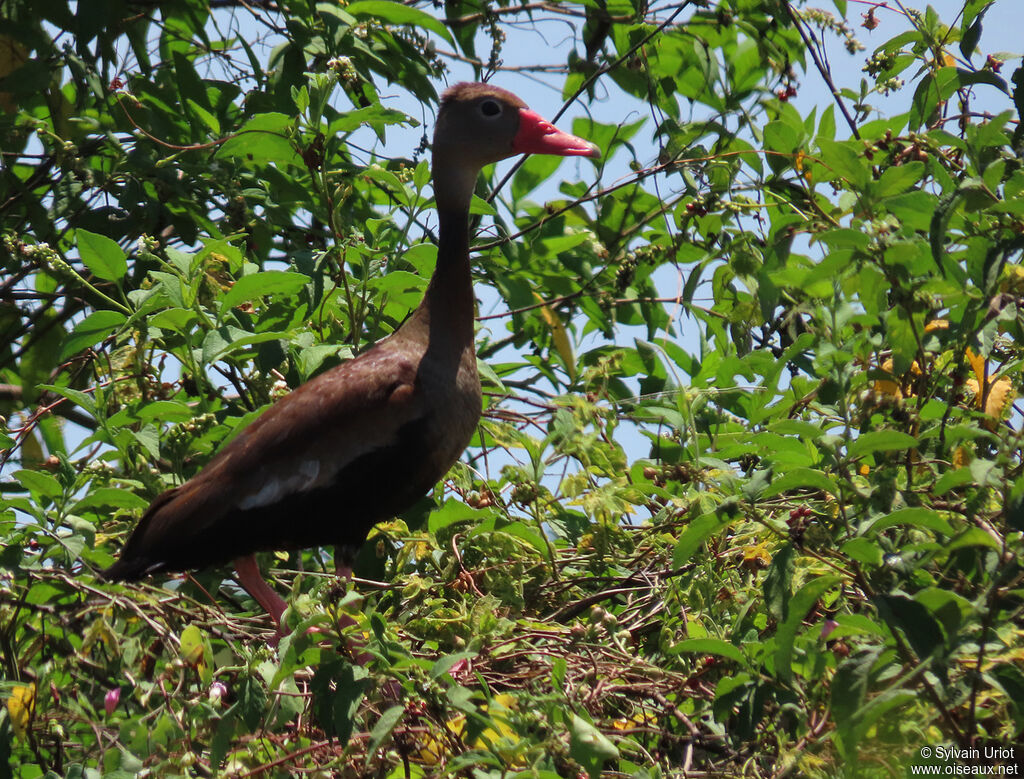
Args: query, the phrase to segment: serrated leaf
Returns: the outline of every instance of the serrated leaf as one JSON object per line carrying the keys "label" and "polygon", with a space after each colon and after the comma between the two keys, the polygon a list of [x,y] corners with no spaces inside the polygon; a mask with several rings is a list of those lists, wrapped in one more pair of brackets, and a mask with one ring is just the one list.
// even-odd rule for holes
{"label": "serrated leaf", "polygon": [[271,270],[258,272],[244,276],[237,280],[225,294],[221,301],[222,309],[228,309],[257,298],[268,296],[287,296],[296,294],[310,281],[309,277],[301,273],[286,271]]}
{"label": "serrated leaf", "polygon": [[290,138],[290,134],[293,128],[293,119],[286,114],[275,112],[270,112],[255,115],[247,121],[239,131],[222,144],[216,156],[238,158],[250,163],[261,165],[273,162],[279,167],[290,165],[304,167],[302,160],[297,153]]}
{"label": "serrated leaf", "polygon": [[372,759],[377,750],[391,733],[401,720],[405,711],[405,707],[402,703],[390,707],[382,714],[370,732],[369,744],[367,752],[367,766]]}
{"label": "serrated leaf", "polygon": [[105,310],[94,312],[78,323],[66,337],[60,353],[59,361],[63,361],[86,348],[96,345],[117,331],[127,320],[126,316],[118,312]]}
{"label": "serrated leaf", "polygon": [[25,469],[17,471],[13,474],[14,478],[38,499],[43,498],[53,499],[63,494],[63,487],[57,479],[49,474],[39,471]]}
{"label": "serrated leaf", "polygon": [[88,394],[81,391],[69,388],[46,384],[41,384],[38,388],[42,390],[47,390],[59,395],[76,404],[92,416],[96,416],[97,408],[94,399]]}
{"label": "serrated leaf", "polygon": [[81,260],[97,278],[109,281],[119,282],[127,272],[127,264],[126,255],[116,241],[104,236],[80,228],[74,231]]}

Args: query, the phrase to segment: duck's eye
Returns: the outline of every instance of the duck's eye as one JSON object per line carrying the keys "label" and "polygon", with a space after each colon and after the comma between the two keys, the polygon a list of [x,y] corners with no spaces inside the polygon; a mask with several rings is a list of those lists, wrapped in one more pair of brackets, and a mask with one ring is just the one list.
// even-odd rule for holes
{"label": "duck's eye", "polygon": [[480,110],[483,115],[490,118],[498,116],[502,113],[501,105],[496,101],[492,99],[486,99],[480,105]]}

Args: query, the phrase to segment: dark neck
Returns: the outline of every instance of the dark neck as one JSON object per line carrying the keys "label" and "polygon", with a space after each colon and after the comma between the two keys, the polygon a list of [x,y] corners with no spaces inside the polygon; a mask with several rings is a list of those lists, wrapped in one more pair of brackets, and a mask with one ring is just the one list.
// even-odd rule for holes
{"label": "dark neck", "polygon": [[428,326],[432,342],[436,334],[444,333],[444,337],[460,347],[473,341],[474,332],[473,321],[475,300],[473,290],[469,253],[469,211],[457,210],[439,210],[439,220],[437,264],[425,295],[415,315],[421,324]]}

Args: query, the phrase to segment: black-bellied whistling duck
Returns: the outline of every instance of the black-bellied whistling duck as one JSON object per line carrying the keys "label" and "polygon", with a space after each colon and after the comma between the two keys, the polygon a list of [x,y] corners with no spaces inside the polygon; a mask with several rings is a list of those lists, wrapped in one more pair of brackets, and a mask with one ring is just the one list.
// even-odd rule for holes
{"label": "black-bellied whistling duck", "polygon": [[461,83],[443,93],[433,141],[433,181],[439,224],[437,265],[420,306],[395,333],[360,356],[318,376],[275,403],[219,452],[197,476],[155,498],[128,540],[119,560],[103,573],[110,580],[136,580],[152,573],[202,568],[234,561],[239,583],[268,611],[279,628],[285,601],[261,578],[254,552],[335,544],[339,572],[344,572],[373,525],[406,510],[447,472],[469,443],[482,411],[474,338],[474,300],[469,253],[469,209],[478,174],[484,166],[523,152],[598,157],[600,151],[591,143],[555,129],[510,92],[482,83]]}

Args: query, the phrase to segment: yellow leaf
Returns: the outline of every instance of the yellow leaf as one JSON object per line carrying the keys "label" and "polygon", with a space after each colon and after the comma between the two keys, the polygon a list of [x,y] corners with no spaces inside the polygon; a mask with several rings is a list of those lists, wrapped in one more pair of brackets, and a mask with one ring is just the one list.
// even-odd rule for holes
{"label": "yellow leaf", "polygon": [[[575,359],[571,342],[564,324],[554,311],[546,304],[539,307],[540,315],[551,329],[553,342],[566,367],[570,380],[574,381],[576,377]],[[543,303],[543,298],[535,291],[534,296],[538,302]]]}
{"label": "yellow leaf", "polygon": [[977,378],[977,383],[984,381],[985,375],[985,360],[974,353],[972,349],[969,346],[966,351],[966,356]]}
{"label": "yellow leaf", "polygon": [[900,399],[902,398],[902,392],[899,385],[894,381],[886,379],[880,379],[875,381],[874,388],[875,392],[881,394],[886,395]]}
{"label": "yellow leaf", "polygon": [[13,689],[10,697],[7,702],[7,706],[10,719],[15,735],[23,739],[34,714],[34,709],[36,689],[34,683],[29,685],[16,685]]}
{"label": "yellow leaf", "polygon": [[745,546],[742,551],[743,557],[743,567],[753,571],[760,570],[768,567],[771,562],[771,557],[764,543]]}
{"label": "yellow leaf", "polygon": [[996,420],[1001,419],[1003,415],[1015,398],[1012,382],[1006,377],[998,379],[990,385],[988,396],[984,410],[986,414]]}
{"label": "yellow leaf", "polygon": [[970,460],[970,452],[962,445],[956,448],[953,453],[953,457],[952,461],[954,468],[958,469],[968,464]]}
{"label": "yellow leaf", "polygon": [[[1007,378],[1003,377],[995,379],[989,378],[987,399],[983,397],[980,382],[972,378],[965,382],[966,388],[975,394],[975,406],[983,410],[986,416],[990,417],[986,425],[989,429],[994,429],[996,424],[1002,417],[1016,397],[1012,382]],[[984,401],[984,408],[981,407]]]}
{"label": "yellow leaf", "polygon": [[1001,274],[999,288],[1001,292],[1019,295],[1024,289],[1024,266],[1016,264],[1009,263],[1005,265]]}
{"label": "yellow leaf", "polygon": [[[449,753],[448,747],[444,740],[432,727],[420,739],[421,746],[417,755],[419,763],[432,766],[439,764]],[[457,737],[461,737],[465,727],[465,715],[457,714],[445,724],[448,730]]]}
{"label": "yellow leaf", "polygon": [[182,661],[186,664],[193,667],[197,667],[202,664],[204,653],[204,643],[202,631],[196,625],[189,625],[182,631],[180,641],[180,648],[179,650]]}

